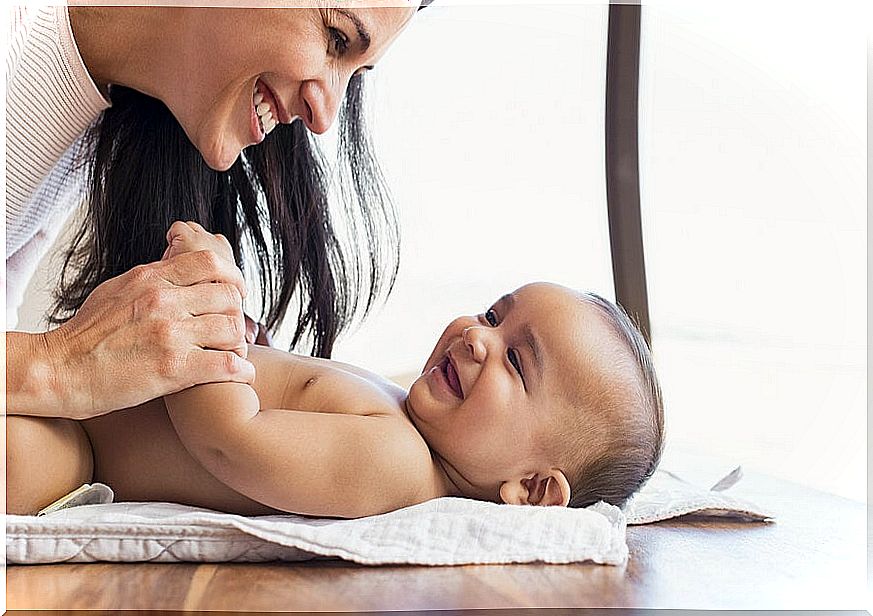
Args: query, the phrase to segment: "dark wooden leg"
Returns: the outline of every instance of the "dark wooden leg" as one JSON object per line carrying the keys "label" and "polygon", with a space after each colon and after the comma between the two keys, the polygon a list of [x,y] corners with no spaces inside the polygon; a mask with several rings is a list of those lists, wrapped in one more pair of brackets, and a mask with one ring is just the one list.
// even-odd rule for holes
{"label": "dark wooden leg", "polygon": [[607,56],[605,133],[606,137],[606,168],[607,200],[614,283],[617,303],[623,307],[638,324],[647,342],[651,347],[650,328],[640,210],[640,196],[638,146],[638,99],[640,26],[641,6],[637,4],[622,4],[609,6],[608,47]]}

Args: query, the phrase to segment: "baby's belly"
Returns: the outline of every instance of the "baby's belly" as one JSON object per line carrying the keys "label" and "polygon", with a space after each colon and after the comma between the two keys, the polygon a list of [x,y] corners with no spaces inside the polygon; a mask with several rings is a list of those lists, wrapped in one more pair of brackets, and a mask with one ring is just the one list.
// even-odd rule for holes
{"label": "baby's belly", "polygon": [[266,515],[278,512],[233,490],[215,478],[190,456],[174,430],[161,398],[142,405],[82,422],[91,442],[94,458],[94,480],[110,486],[116,494],[116,501],[168,501],[244,515]]}

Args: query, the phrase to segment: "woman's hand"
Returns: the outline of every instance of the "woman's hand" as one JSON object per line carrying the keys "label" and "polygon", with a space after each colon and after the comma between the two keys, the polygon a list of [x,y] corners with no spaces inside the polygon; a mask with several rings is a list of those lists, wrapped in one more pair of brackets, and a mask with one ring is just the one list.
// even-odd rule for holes
{"label": "woman's hand", "polygon": [[[234,263],[233,251],[227,239],[221,234],[212,234],[196,222],[186,222],[176,221],[170,228],[167,235],[168,246],[162,258],[164,260],[183,253],[204,250],[211,250],[220,256]],[[250,316],[244,314],[245,324],[245,338],[247,343],[265,346],[272,346],[272,337],[264,324],[255,322]]]}
{"label": "woman's hand", "polygon": [[242,304],[245,288],[241,272],[231,261],[212,250],[171,254],[164,260],[137,267],[96,287],[74,317],[55,330],[41,334],[7,332],[7,413],[84,419],[131,406],[202,383],[228,381],[251,383],[255,376],[253,366],[245,359],[247,352]]}

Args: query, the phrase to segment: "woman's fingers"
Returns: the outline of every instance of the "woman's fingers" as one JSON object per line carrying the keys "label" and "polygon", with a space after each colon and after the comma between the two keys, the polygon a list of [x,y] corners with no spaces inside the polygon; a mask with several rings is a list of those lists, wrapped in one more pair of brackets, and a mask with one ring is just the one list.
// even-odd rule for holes
{"label": "woman's fingers", "polygon": [[210,314],[189,318],[181,324],[184,335],[188,336],[191,344],[200,348],[222,350],[233,352],[243,358],[247,358],[247,346],[245,338],[245,326],[242,316],[239,317],[219,314]]}
{"label": "woman's fingers", "polygon": [[213,251],[204,250],[175,255],[167,260],[145,266],[139,266],[139,268],[155,268],[141,273],[146,276],[150,275],[157,276],[176,286],[189,286],[207,282],[215,282],[231,284],[237,287],[242,297],[246,297],[246,286],[241,272],[233,262],[223,258]]}
{"label": "woman's fingers", "polygon": [[254,366],[248,361],[242,358],[237,353],[202,349],[192,351],[190,365],[193,378],[191,385],[215,382],[236,382],[252,384],[256,377]]}
{"label": "woman's fingers", "polygon": [[247,353],[246,340],[246,329],[242,307],[242,300],[245,287],[241,272],[233,263],[219,257],[209,250],[178,255],[165,262],[155,265],[164,269],[158,273],[164,281],[173,285],[162,292],[167,302],[185,313],[185,317],[193,316],[193,320],[182,319],[179,330],[185,333],[190,343],[196,347],[230,351],[245,359]]}
{"label": "woman's fingers", "polygon": [[244,317],[242,307],[242,298],[237,287],[231,284],[223,283],[205,283],[184,287],[177,287],[173,290],[177,295],[179,303],[190,316],[198,316],[208,314],[222,314],[237,317],[244,324]]}

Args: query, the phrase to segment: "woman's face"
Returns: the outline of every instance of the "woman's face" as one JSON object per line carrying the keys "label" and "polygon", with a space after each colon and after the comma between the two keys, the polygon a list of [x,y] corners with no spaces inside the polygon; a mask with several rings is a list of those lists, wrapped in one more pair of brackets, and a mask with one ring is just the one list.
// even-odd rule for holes
{"label": "woman's face", "polygon": [[[395,0],[347,0],[343,2],[317,2],[317,8],[252,9],[192,8],[183,10],[184,30],[191,36],[183,36],[172,90],[161,97],[210,167],[217,170],[226,170],[235,162],[242,149],[261,142],[272,127],[267,112],[279,123],[289,123],[299,118],[312,133],[323,134],[333,123],[351,78],[375,65],[416,11],[419,1],[399,2]],[[260,93],[260,110],[254,104],[256,85]]]}

